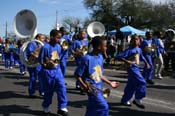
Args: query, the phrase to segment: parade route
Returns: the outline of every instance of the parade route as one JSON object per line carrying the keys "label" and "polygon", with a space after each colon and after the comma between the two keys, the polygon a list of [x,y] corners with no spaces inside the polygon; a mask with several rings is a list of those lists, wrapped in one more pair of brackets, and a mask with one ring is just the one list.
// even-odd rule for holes
{"label": "parade route", "polygon": [[[146,107],[144,110],[138,108],[132,104],[132,107],[120,106],[120,100],[122,96],[124,87],[127,81],[126,76],[126,72],[121,70],[105,69],[105,75],[107,75],[110,80],[116,80],[122,83],[120,87],[116,89],[112,89],[111,96],[107,100],[109,104],[109,116],[126,116],[130,115],[141,116],[139,115],[146,116],[174,116],[175,114],[175,80],[168,77],[162,80],[155,79],[156,84],[147,86],[147,96],[143,102]],[[28,90],[28,74],[21,76],[18,68],[14,68],[5,72],[4,68],[1,61],[0,72],[0,116],[42,116],[43,114],[41,105],[42,101],[42,97],[40,97],[38,91],[36,93],[37,98],[29,98],[27,90]],[[73,77],[73,73],[76,66],[68,66],[68,70],[67,70],[65,79],[67,84],[67,93],[69,101],[68,106],[70,116],[84,116],[86,110],[87,96],[79,94],[81,93],[75,89],[75,78]],[[56,93],[53,98],[52,104],[50,108],[52,109],[53,116],[56,116],[56,110],[57,112],[56,106],[57,104]],[[107,85],[104,86],[107,87]]]}

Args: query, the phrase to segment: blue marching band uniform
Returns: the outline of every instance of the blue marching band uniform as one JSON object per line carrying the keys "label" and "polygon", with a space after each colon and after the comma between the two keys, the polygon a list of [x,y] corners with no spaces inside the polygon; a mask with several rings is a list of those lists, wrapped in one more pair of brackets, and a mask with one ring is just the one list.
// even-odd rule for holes
{"label": "blue marching band uniform", "polygon": [[[125,105],[131,106],[130,102],[129,102],[135,93],[135,101],[133,102],[139,101],[145,97],[146,95],[146,82],[140,71],[140,69],[138,65],[139,65],[140,61],[141,60],[145,62],[146,62],[146,60],[143,55],[142,52],[142,50],[138,47],[130,48],[132,47],[130,47],[128,48],[123,52],[117,56],[117,60],[129,59],[129,60],[133,62],[133,64],[131,64],[131,65],[127,67],[128,77],[128,79],[127,84],[125,88],[123,98],[122,96],[121,102],[124,106]],[[138,55],[138,59],[137,60],[139,61],[136,61],[135,56],[136,55]],[[131,58],[134,57],[134,59]]]}
{"label": "blue marching band uniform", "polygon": [[[91,55],[93,54],[89,54],[83,57],[82,58],[80,64],[79,64],[77,69],[75,73],[77,75],[81,77],[84,81],[89,83],[93,86],[97,87],[97,88],[101,89],[103,88],[102,83],[101,77],[103,73],[103,68],[102,70],[103,64],[103,57],[100,53],[98,56]],[[96,94],[94,95],[90,93],[88,95],[88,101],[87,110],[85,116],[108,116],[108,105],[106,101],[103,96],[103,93],[101,91],[97,90],[93,90],[93,92]]]}
{"label": "blue marching band uniform", "polygon": [[[28,89],[29,95],[30,96],[32,97],[35,93],[36,89],[36,84],[38,78],[39,84],[39,91],[40,95],[44,95],[42,82],[41,80],[42,76],[41,78],[42,75],[40,73],[41,69],[41,65],[36,66],[38,67],[30,67],[26,68],[28,69],[30,79],[29,80],[29,85]],[[26,49],[26,56],[27,58],[32,57],[32,55],[38,47],[41,47],[34,41],[33,41],[29,43]]]}
{"label": "blue marching band uniform", "polygon": [[[80,39],[75,40],[72,45],[70,49],[72,50],[70,51],[75,51],[76,53],[76,50],[81,50],[82,47],[87,47],[88,49],[88,40],[84,38],[85,39],[80,40]],[[81,55],[77,55],[73,56],[75,57],[76,66],[78,67],[81,63],[82,57],[84,56],[82,53]],[[79,89],[80,89],[80,86],[78,80],[76,82],[76,88]]]}
{"label": "blue marching band uniform", "polygon": [[[69,48],[66,49],[61,46],[62,48],[61,52],[62,50],[62,55],[60,59],[60,64],[61,70],[63,74],[64,77],[65,75],[67,64],[67,60],[69,56]],[[68,46],[72,44],[72,41],[69,35],[63,35],[61,39],[59,41],[60,45],[62,43],[60,42],[66,41],[68,44]]]}
{"label": "blue marching band uniform", "polygon": [[[43,47],[42,46],[39,55],[38,60],[41,64],[36,67],[27,67],[30,77],[28,91],[30,96],[34,96],[36,89],[36,82],[38,77],[39,83],[39,93],[44,96],[44,100],[42,104],[43,107],[46,113],[50,112],[48,108],[52,103],[52,97],[55,90],[57,94],[58,103],[58,107],[57,105],[58,110],[67,111],[66,109],[68,101],[66,93],[66,88],[64,79],[66,68],[69,50],[72,51],[80,50],[84,46],[88,47],[88,39],[78,39],[73,42],[68,35],[63,35],[59,40],[57,44],[53,45],[49,43],[45,43]],[[137,47],[132,48],[130,47],[116,57],[117,60],[129,59],[134,55],[138,54],[139,61],[134,63],[127,67],[128,77],[128,81],[124,91],[124,94],[120,102],[126,105],[131,105],[128,103],[135,94],[135,99],[133,103],[137,105],[142,108],[144,107],[137,102],[142,100],[146,95],[146,81],[152,81],[153,70],[153,66],[152,59],[153,51],[149,52],[144,49],[150,46],[157,41],[153,41],[150,39],[145,39],[141,44],[141,48]],[[83,80],[100,89],[104,88],[102,87],[102,80],[98,77],[103,74],[103,57],[100,53],[97,57],[91,54],[85,55],[78,55],[74,56],[77,67],[75,71],[75,75],[79,75]],[[92,95],[93,94],[88,93],[88,101],[87,110],[85,116],[108,116],[108,105],[106,101],[103,96],[102,92],[96,91],[95,90],[96,96]],[[14,50],[14,46],[6,42],[2,47],[2,54],[4,54],[5,68],[9,68],[12,67],[12,62],[14,62],[14,58],[12,54],[14,52],[16,54],[15,58],[16,62],[20,64],[20,72],[23,73],[25,72],[25,66],[20,62],[19,57],[20,48],[19,46]],[[26,56],[28,57],[40,46],[35,42],[30,42],[26,49]],[[50,68],[40,65],[44,62],[48,62],[48,60],[59,60],[59,63]],[[138,65],[141,60],[148,63],[150,67],[149,70],[145,64],[143,75],[141,74],[140,69]],[[63,39],[71,46],[67,49],[63,49],[60,44]],[[78,80],[75,85],[78,86]],[[159,52],[155,54],[157,54],[162,51],[157,51]],[[10,61],[10,64],[7,63]]]}

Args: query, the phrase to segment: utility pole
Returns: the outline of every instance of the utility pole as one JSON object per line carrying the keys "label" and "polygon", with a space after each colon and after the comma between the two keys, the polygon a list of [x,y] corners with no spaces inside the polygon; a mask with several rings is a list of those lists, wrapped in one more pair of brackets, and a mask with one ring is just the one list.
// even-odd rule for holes
{"label": "utility pole", "polygon": [[8,27],[7,22],[6,20],[5,29],[5,39],[7,39],[7,25]]}
{"label": "utility pole", "polygon": [[58,31],[59,30],[58,21],[58,11],[56,9],[56,23],[55,27]]}

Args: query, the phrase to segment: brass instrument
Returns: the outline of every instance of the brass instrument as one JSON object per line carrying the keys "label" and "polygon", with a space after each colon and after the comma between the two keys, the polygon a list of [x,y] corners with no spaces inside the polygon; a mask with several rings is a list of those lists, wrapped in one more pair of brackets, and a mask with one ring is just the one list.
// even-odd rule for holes
{"label": "brass instrument", "polygon": [[145,50],[147,53],[151,53],[155,51],[157,48],[158,47],[154,44],[150,45],[152,46],[147,46],[145,49]]}
{"label": "brass instrument", "polygon": [[20,38],[26,39],[30,39],[28,40],[24,43],[20,49],[20,55],[19,53],[20,61],[27,67],[35,67],[40,64],[37,62],[37,58],[39,54],[40,50],[40,48],[37,48],[34,53],[35,54],[30,55],[27,59],[25,56],[26,56],[25,52],[26,54],[26,49],[28,46],[30,42],[36,42],[40,44],[41,46],[45,45],[40,41],[35,39],[33,41],[32,39],[36,36],[37,32],[37,19],[35,15],[31,10],[25,9],[17,13],[14,19],[13,25],[15,34]]}
{"label": "brass instrument", "polygon": [[83,55],[86,55],[88,52],[88,47],[86,46],[82,46],[80,49]]}
{"label": "brass instrument", "polygon": [[68,42],[64,39],[62,40],[61,40],[60,44],[63,49],[66,50],[67,50],[69,46]]}
{"label": "brass instrument", "polygon": [[88,82],[86,82],[87,86],[91,89],[92,89],[92,95],[93,93],[96,97],[97,93],[96,91],[99,91],[103,93],[103,97],[106,99],[110,96],[111,90],[108,88],[104,89],[100,89],[100,88],[94,86]]}
{"label": "brass instrument", "polygon": [[[47,64],[46,65],[45,67],[50,69],[56,67],[59,63],[60,65],[60,60],[58,59],[50,59],[47,57],[45,57],[45,61],[43,61]],[[50,66],[47,65],[49,62],[53,64]]]}
{"label": "brass instrument", "polygon": [[139,65],[140,61],[139,53],[137,52],[135,53],[128,58],[126,59],[123,58],[123,61],[127,61],[126,60],[131,62],[132,63],[128,66],[132,66],[133,64],[138,65]]}
{"label": "brass instrument", "polygon": [[100,22],[95,22],[97,21],[90,23],[87,28],[87,32],[90,37],[92,38],[96,36],[103,36],[105,32],[105,28],[103,24]]}

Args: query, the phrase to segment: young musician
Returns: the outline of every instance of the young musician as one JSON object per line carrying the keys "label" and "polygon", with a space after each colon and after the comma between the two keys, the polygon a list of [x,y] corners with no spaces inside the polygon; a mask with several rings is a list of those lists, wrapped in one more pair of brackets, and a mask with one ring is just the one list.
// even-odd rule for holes
{"label": "young musician", "polygon": [[154,34],[154,39],[153,37],[152,43],[155,47],[155,50],[153,54],[153,58],[154,70],[154,74],[153,72],[154,76],[155,77],[159,79],[162,79],[162,77],[161,73],[163,68],[163,63],[164,65],[163,60],[163,54],[165,54],[165,51],[163,43],[161,39],[162,37],[160,36],[162,36],[160,31],[156,31],[152,34]]}
{"label": "young musician", "polygon": [[[78,35],[78,39],[76,39],[73,43],[71,47],[71,51],[75,58],[76,65],[79,66],[81,62],[81,60],[84,55],[82,49],[83,47],[87,47],[88,49],[88,41],[89,40],[85,39],[86,33],[84,30],[80,30],[79,34]],[[79,89],[80,89],[80,87],[78,81],[76,83],[76,88]]]}
{"label": "young musician", "polygon": [[145,107],[141,102],[141,101],[146,95],[146,84],[145,80],[140,71],[139,66],[140,60],[143,60],[145,63],[145,65],[148,69],[149,67],[149,65],[146,60],[142,54],[142,50],[138,47],[140,44],[140,40],[138,36],[134,35],[131,38],[130,45],[128,49],[127,49],[123,52],[117,56],[117,59],[123,61],[128,65],[127,69],[128,75],[128,81],[124,91],[124,94],[121,100],[121,103],[122,105],[131,106],[130,100],[135,94],[135,100],[132,102],[140,108],[145,108]]}
{"label": "young musician", "polygon": [[94,38],[93,37],[92,42],[93,50],[91,54],[85,55],[87,56],[82,57],[81,61],[75,73],[77,77],[77,78],[85,90],[87,91],[88,95],[88,101],[87,110],[85,116],[108,116],[108,105],[106,101],[103,96],[103,94],[101,91],[93,89],[91,86],[94,86],[100,89],[102,89],[103,88],[102,83],[103,81],[110,85],[113,88],[117,88],[119,85],[119,83],[114,81],[114,82],[109,81],[104,75],[103,77],[103,60],[102,53],[104,53],[105,52],[107,48],[107,44],[106,40],[101,37],[98,37],[98,36]]}
{"label": "young musician", "polygon": [[146,39],[142,41],[144,42],[141,43],[141,49],[142,47],[143,54],[148,63],[149,63],[150,67],[149,69],[145,66],[144,68],[143,75],[146,80],[147,83],[150,84],[154,84],[153,79],[152,81],[153,71],[153,66],[152,57],[154,50],[153,46],[152,45],[152,33],[150,32],[146,32]]}
{"label": "young musician", "polygon": [[[29,86],[28,90],[29,94],[29,97],[34,97],[35,92],[36,88],[36,83],[37,77],[38,77],[39,83],[39,92],[42,97],[44,95],[42,86],[41,77],[39,77],[38,76],[39,73],[41,69],[41,65],[36,66],[38,67],[28,67],[29,77],[30,75]],[[37,49],[39,49],[42,47],[36,42],[34,41],[30,43],[29,44],[26,49],[26,55],[29,60],[31,59],[34,60],[35,58],[35,61],[38,57],[38,54],[35,53]],[[35,38],[40,41],[43,42],[44,40],[44,35],[40,34],[37,34]]]}
{"label": "young musician", "polygon": [[68,116],[67,103],[68,102],[66,94],[66,88],[63,75],[61,71],[60,64],[59,65],[60,61],[59,62],[61,55],[61,48],[59,44],[57,44],[62,35],[60,31],[53,29],[50,33],[50,42],[43,47],[42,48],[40,52],[39,57],[38,59],[42,66],[43,75],[42,80],[43,78],[44,96],[44,100],[42,104],[42,105],[44,112],[44,113],[49,114],[50,112],[49,106],[52,104],[52,96],[56,90],[58,102],[58,107],[57,105],[58,110],[57,113],[63,116]]}
{"label": "young musician", "polygon": [[[63,77],[65,75],[67,63],[67,60],[69,56],[68,55],[69,48],[65,48],[62,46],[61,45],[62,49],[62,55],[60,59],[61,60],[60,64],[61,70],[63,74]],[[62,38],[60,39],[59,40],[59,44],[63,43],[62,42],[62,41],[66,41],[68,44],[68,46],[72,44],[71,37],[70,39],[69,35],[66,34],[66,31],[64,27],[61,27],[60,30],[62,34]]]}
{"label": "young musician", "polygon": [[15,53],[16,55],[17,60],[18,58],[19,64],[20,72],[23,76],[26,72],[25,71],[25,65],[21,62],[19,57],[20,53],[20,48],[22,47],[23,41],[22,40],[18,40],[17,45],[17,49]]}
{"label": "young musician", "polygon": [[[5,70],[7,70],[12,67],[11,56],[10,48],[10,44],[9,39],[6,39],[3,47],[4,56],[5,62]],[[9,63],[10,61],[10,65]]]}

